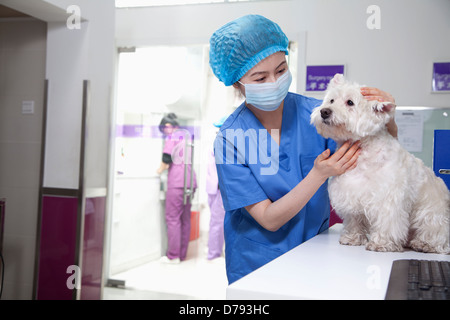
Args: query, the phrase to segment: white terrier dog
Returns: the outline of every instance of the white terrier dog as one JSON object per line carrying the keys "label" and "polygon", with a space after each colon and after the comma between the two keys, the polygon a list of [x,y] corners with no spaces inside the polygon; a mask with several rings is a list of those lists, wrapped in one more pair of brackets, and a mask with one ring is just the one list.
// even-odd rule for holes
{"label": "white terrier dog", "polygon": [[449,253],[449,233],[450,193],[442,179],[436,177],[433,171],[412,155],[402,148],[398,141],[387,132],[386,125],[394,116],[394,107],[391,103],[365,100],[360,91],[360,86],[346,81],[341,74],[337,74],[330,82],[322,105],[314,109],[310,122],[315,125],[319,134],[327,138],[332,138],[340,146],[346,141],[361,141],[361,152],[355,168],[331,179],[329,186],[330,201],[336,212],[344,221],[344,227],[339,243],[347,245],[366,245],[366,249],[376,251],[403,251],[403,247],[409,247],[417,251],[441,253]]}

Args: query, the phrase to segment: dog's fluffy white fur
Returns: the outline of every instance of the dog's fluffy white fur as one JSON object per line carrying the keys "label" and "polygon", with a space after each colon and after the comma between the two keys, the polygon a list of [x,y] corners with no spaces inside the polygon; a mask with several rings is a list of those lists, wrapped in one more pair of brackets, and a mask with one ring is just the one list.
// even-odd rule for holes
{"label": "dog's fluffy white fur", "polygon": [[319,134],[327,138],[332,138],[340,145],[349,140],[361,142],[361,152],[355,168],[331,179],[329,185],[329,193],[331,204],[337,213],[344,221],[344,227],[339,243],[347,245],[366,245],[366,249],[376,251],[402,251],[405,246],[417,251],[449,254],[449,231],[450,193],[442,179],[438,178],[431,169],[425,166],[421,160],[408,153],[387,131],[386,125],[394,116],[394,109],[392,104],[366,100],[360,92],[360,86],[346,81],[341,74],[337,74],[330,82],[322,105],[314,109],[310,122],[315,125]]}

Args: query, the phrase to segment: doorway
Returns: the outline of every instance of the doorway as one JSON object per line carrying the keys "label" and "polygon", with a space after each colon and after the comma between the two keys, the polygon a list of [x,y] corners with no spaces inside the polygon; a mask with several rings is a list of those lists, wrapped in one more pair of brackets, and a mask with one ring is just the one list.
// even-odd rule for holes
{"label": "doorway", "polygon": [[[113,142],[114,156],[110,180],[112,184],[109,189],[113,192],[111,208],[109,268],[108,273],[109,283],[118,285],[124,289],[103,295],[107,299],[142,292],[148,297],[181,299],[186,298],[195,299],[201,297],[202,292],[211,292],[211,286],[221,288],[216,298],[225,299],[226,278],[224,260],[208,263],[206,256],[209,221],[209,211],[205,186],[207,151],[211,150],[216,131],[212,124],[219,114],[216,109],[211,115],[207,86],[211,77],[208,65],[208,47],[204,45],[191,46],[160,46],[119,50],[118,60],[115,135]],[[193,165],[196,173],[198,187],[192,202],[192,211],[197,212],[199,235],[189,243],[187,259],[178,265],[165,265],[158,260],[166,254],[167,240],[164,214],[167,173],[160,175],[156,173],[161,161],[164,140],[159,128],[160,119],[169,113],[175,113],[182,128],[187,128],[194,138],[194,156]],[[200,291],[201,284],[210,285]],[[211,280],[206,279],[209,273]]]}

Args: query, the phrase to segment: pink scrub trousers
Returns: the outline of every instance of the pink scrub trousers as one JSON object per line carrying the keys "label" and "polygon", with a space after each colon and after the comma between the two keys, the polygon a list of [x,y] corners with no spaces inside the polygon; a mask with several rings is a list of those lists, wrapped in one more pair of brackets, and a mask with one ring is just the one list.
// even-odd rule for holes
{"label": "pink scrub trousers", "polygon": [[167,190],[166,197],[166,218],[168,241],[167,257],[170,259],[174,259],[178,258],[182,261],[186,259],[187,250],[190,238],[191,218],[191,204],[188,202],[185,206],[183,203],[183,188],[171,188]]}

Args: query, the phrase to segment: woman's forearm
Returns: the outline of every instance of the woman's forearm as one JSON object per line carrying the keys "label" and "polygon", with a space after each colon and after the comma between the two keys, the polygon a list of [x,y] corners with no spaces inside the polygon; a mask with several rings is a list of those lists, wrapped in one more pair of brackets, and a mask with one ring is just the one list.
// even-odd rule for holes
{"label": "woman's forearm", "polygon": [[313,168],[307,176],[288,193],[277,201],[271,203],[265,212],[267,216],[266,219],[271,227],[271,231],[275,231],[285,224],[297,214],[308,202],[326,180],[326,179],[317,174],[317,171]]}
{"label": "woman's forearm", "polygon": [[247,206],[246,208],[259,224],[269,231],[276,231],[296,215],[307,203],[317,191],[327,178],[322,176],[313,168],[308,175],[289,192],[286,195],[274,202],[270,201],[268,199],[253,205]]}

